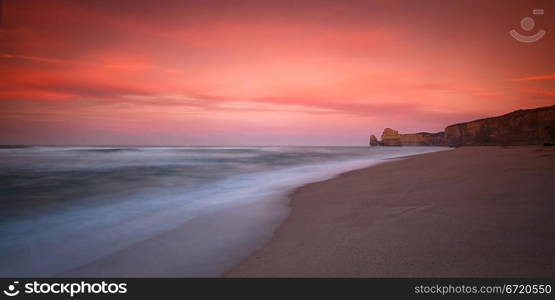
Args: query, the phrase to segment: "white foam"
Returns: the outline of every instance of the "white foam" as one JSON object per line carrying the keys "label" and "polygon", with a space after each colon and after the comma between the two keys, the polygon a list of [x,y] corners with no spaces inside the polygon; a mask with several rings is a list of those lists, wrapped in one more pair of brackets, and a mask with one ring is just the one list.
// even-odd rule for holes
{"label": "white foam", "polygon": [[[88,199],[90,204],[68,205],[67,209],[39,216],[32,219],[16,220],[3,226],[0,231],[7,234],[0,238],[0,276],[53,276],[100,260],[126,248],[138,245],[163,233],[184,226],[191,222],[216,214],[223,216],[219,221],[221,226],[215,226],[212,232],[207,233],[205,228],[196,228],[204,234],[191,234],[189,243],[206,250],[192,253],[185,257],[179,255],[179,262],[183,267],[181,274],[167,273],[154,266],[150,273],[141,274],[145,276],[216,276],[232,264],[252,251],[254,247],[270,237],[275,225],[287,214],[287,206],[283,202],[284,196],[300,185],[330,178],[343,172],[376,164],[386,159],[396,158],[413,154],[445,150],[445,148],[419,147],[382,148],[362,157],[347,158],[343,157],[339,160],[272,168],[254,172],[232,175],[197,187],[193,189],[176,187],[170,189],[150,188],[129,194],[124,191],[110,195],[113,201],[106,201],[105,195],[101,205],[92,197]],[[244,211],[245,218],[225,217],[227,212],[236,216],[240,207],[257,207],[249,211]],[[131,270],[119,270],[102,273],[109,276],[132,276]],[[143,260],[155,259],[156,254],[145,251]],[[274,148],[264,150],[283,152],[290,148]],[[226,248],[215,247],[226,240]],[[163,153],[165,149],[156,149],[152,153]],[[179,248],[172,253],[181,253]],[[85,276],[96,276],[89,272]],[[220,149],[238,149],[225,147]]]}

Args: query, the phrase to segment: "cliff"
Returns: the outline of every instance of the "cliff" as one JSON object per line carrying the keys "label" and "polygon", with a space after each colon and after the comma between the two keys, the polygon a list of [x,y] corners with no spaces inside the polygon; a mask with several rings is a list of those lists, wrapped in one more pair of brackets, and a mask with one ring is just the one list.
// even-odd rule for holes
{"label": "cliff", "polygon": [[444,132],[433,133],[423,132],[419,133],[405,134],[401,134],[401,144],[405,146],[440,146],[444,145]]}
{"label": "cliff", "polygon": [[385,128],[382,134],[380,145],[387,146],[442,146],[444,143],[443,138],[444,134],[443,132],[435,133],[429,133],[425,132],[405,134],[401,134],[397,131],[389,128]]}
{"label": "cliff", "polygon": [[389,128],[385,128],[382,134],[381,138],[380,145],[387,146],[401,146],[400,138],[400,134],[395,130]]}
{"label": "cliff", "polygon": [[466,146],[505,145],[517,145],[550,144],[555,143],[555,104],[554,106],[523,110],[518,110],[501,116],[477,120],[469,122],[451,125],[445,129],[445,145],[453,147]]}
{"label": "cliff", "polygon": [[[448,146],[452,147],[467,146],[500,146],[523,145],[555,145],[555,105],[552,106],[522,110],[518,110],[501,116],[488,118],[447,126],[444,132],[432,133],[425,132],[405,134],[401,134],[397,131],[390,128],[385,128],[378,145],[387,146]],[[372,134],[372,140],[376,138]]]}

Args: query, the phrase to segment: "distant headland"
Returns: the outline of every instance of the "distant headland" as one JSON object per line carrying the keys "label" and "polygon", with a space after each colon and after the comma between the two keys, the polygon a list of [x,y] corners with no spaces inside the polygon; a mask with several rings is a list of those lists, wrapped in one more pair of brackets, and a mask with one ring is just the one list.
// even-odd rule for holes
{"label": "distant headland", "polygon": [[543,145],[555,145],[555,105],[531,109],[519,110],[500,116],[476,120],[469,122],[455,124],[447,126],[443,132],[431,133],[425,132],[402,134],[390,128],[385,128],[379,141],[373,133],[370,137],[370,146],[447,146],[451,147],[470,146],[492,146]]}

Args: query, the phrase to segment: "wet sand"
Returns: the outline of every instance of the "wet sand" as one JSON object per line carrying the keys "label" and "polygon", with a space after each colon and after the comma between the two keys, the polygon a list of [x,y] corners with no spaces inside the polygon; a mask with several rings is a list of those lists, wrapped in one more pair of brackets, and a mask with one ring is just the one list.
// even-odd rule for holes
{"label": "wet sand", "polygon": [[414,156],[346,173],[336,178],[303,186],[291,196],[291,214],[278,229],[269,243],[224,275],[231,277],[555,277],[555,151],[553,147],[531,146],[527,147],[471,147]]}

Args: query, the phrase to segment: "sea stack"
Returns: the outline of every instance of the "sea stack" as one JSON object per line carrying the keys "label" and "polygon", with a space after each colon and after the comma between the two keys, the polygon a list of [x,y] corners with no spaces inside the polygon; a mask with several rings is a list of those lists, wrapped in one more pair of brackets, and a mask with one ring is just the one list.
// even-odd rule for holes
{"label": "sea stack", "polygon": [[379,144],[378,140],[375,135],[372,134],[370,137],[369,144],[371,146],[378,146]]}

